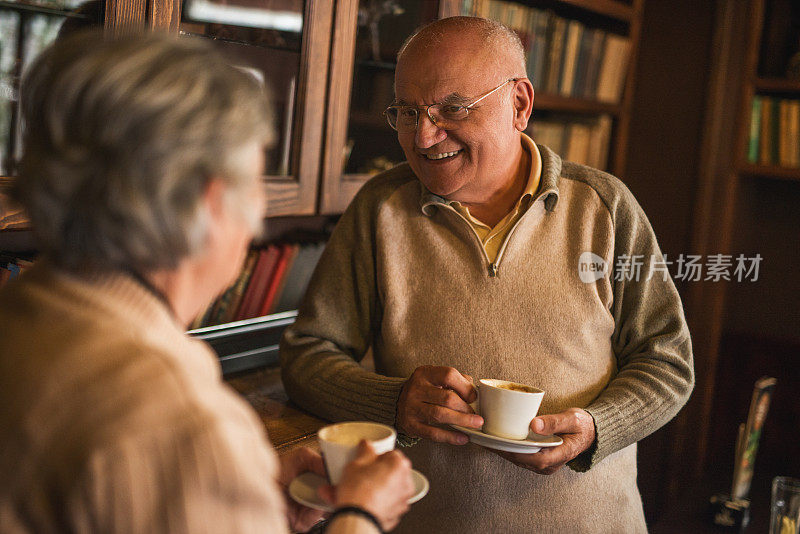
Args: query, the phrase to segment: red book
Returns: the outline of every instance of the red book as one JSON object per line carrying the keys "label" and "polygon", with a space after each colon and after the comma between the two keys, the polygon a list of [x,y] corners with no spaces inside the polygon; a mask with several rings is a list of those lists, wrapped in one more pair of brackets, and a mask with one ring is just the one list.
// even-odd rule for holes
{"label": "red book", "polygon": [[267,248],[260,251],[258,260],[243,298],[236,319],[239,320],[246,319],[258,316],[276,261],[277,261],[280,249],[274,245],[269,245]]}
{"label": "red book", "polygon": [[299,246],[291,244],[285,244],[281,246],[281,251],[277,261],[262,304],[259,315],[263,316],[271,312],[273,306],[285,280],[288,269],[298,250]]}

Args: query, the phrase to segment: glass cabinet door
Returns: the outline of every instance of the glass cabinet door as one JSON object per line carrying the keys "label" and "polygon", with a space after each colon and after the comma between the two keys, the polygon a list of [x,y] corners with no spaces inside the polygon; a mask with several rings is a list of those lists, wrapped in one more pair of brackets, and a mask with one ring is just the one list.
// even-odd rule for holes
{"label": "glass cabinet door", "polygon": [[103,19],[102,5],[99,0],[0,0],[0,176],[11,176],[15,174],[16,166],[21,154],[21,131],[19,101],[20,82],[27,68],[43,49],[57,39],[75,30],[93,26],[101,27]]}
{"label": "glass cabinet door", "polygon": [[325,213],[341,213],[360,187],[370,177],[405,160],[395,133],[386,122],[381,112],[393,101],[394,72],[397,52],[406,38],[421,26],[437,18],[454,14],[460,2],[413,0],[341,0],[337,2],[336,25],[334,29],[325,149],[322,174],[320,212]]}
{"label": "glass cabinet door", "polygon": [[184,0],[179,29],[182,35],[201,36],[208,39],[234,64],[251,73],[266,85],[273,110],[276,142],[267,152],[264,172],[268,196],[268,216],[315,214],[324,109],[330,29],[333,9],[331,3],[300,0]]}

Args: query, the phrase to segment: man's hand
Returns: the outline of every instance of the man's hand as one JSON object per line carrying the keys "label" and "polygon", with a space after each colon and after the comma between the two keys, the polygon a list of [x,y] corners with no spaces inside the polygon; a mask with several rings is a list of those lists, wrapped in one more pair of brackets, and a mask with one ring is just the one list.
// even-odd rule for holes
{"label": "man's hand", "polygon": [[469,404],[477,399],[477,393],[472,383],[471,377],[462,374],[452,367],[434,366],[422,366],[417,368],[403,386],[398,402],[397,413],[397,428],[408,436],[426,438],[434,441],[460,445],[466,444],[468,440],[466,435],[456,431],[444,429],[437,425],[455,424],[464,427],[480,429],[483,424],[483,419],[474,413]]}
{"label": "man's hand", "polygon": [[536,434],[557,434],[563,439],[563,444],[556,447],[541,449],[539,453],[529,454],[497,452],[502,456],[517,465],[540,474],[553,474],[568,462],[587,450],[595,440],[596,432],[594,421],[591,415],[583,409],[571,408],[558,414],[538,416],[532,420],[530,427]]}
{"label": "man's hand", "polygon": [[415,488],[411,474],[411,462],[401,451],[393,450],[378,456],[368,441],[363,441],[359,444],[358,457],[345,467],[342,479],[335,488],[328,485],[321,486],[318,491],[321,498],[339,508],[347,506],[356,506],[368,511],[376,517],[385,532],[393,529],[399,522],[401,517],[409,508],[408,500],[414,495]]}
{"label": "man's hand", "polygon": [[325,477],[327,476],[321,456],[309,448],[303,447],[280,457],[280,473],[277,481],[284,493],[287,506],[287,517],[291,530],[298,532],[304,532],[308,530],[315,524],[329,514],[303,506],[293,500],[288,494],[288,487],[292,480],[302,473],[310,471]]}

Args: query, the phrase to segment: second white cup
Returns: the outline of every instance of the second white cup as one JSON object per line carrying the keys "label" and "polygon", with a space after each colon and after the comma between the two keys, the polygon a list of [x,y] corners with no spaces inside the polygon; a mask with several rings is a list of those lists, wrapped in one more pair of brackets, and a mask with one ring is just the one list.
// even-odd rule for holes
{"label": "second white cup", "polygon": [[356,458],[359,443],[363,440],[369,441],[377,454],[383,454],[394,449],[396,440],[396,431],[391,427],[379,423],[354,421],[334,424],[321,428],[317,435],[329,480],[332,485],[337,485],[341,479],[346,465]]}
{"label": "second white cup", "polygon": [[540,389],[518,383],[493,379],[480,379],[478,388],[480,413],[484,420],[483,432],[489,434],[507,439],[522,440],[527,438],[530,430],[529,426],[532,420],[537,414],[545,392]]}

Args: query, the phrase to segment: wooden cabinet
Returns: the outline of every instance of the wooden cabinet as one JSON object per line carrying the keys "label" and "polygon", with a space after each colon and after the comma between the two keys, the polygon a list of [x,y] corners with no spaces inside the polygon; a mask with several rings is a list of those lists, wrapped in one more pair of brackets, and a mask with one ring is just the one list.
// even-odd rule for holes
{"label": "wooden cabinet", "polygon": [[[549,62],[549,69],[565,69],[564,64],[580,60],[565,51],[558,55],[554,39],[567,39],[566,33],[555,33],[548,25],[557,19],[564,28],[571,23],[576,30],[621,36],[627,43],[621,78],[624,82],[620,97],[610,103],[587,95],[537,89],[532,134],[538,138],[537,125],[606,120],[608,127],[602,158],[606,168],[623,177],[631,103],[635,83],[634,66],[640,30],[642,0],[589,2],[578,0],[523,2],[444,0],[437,2],[402,0],[387,3],[374,0],[265,0],[258,9],[227,14],[245,5],[189,0],[108,0],[101,22],[113,33],[159,29],[206,36],[234,61],[256,68],[269,82],[273,97],[278,141],[271,151],[265,175],[270,217],[341,213],[358,189],[370,176],[404,159],[396,138],[380,113],[393,99],[394,58],[403,40],[418,27],[436,18],[461,14],[484,14],[510,24],[522,34],[527,51],[546,48],[549,57],[531,57],[530,73],[543,71],[534,62]],[[3,202],[0,207],[0,228],[25,225]],[[294,25],[288,29],[257,22],[277,16],[290,17]],[[549,19],[537,34],[532,19],[534,11]],[[0,11],[16,9],[27,4],[6,1],[0,4]],[[12,153],[3,169],[14,169]],[[23,64],[19,59],[16,76],[17,80]],[[602,54],[594,59],[599,71]],[[541,85],[538,75],[533,85]],[[7,185],[10,178],[0,178]]]}

